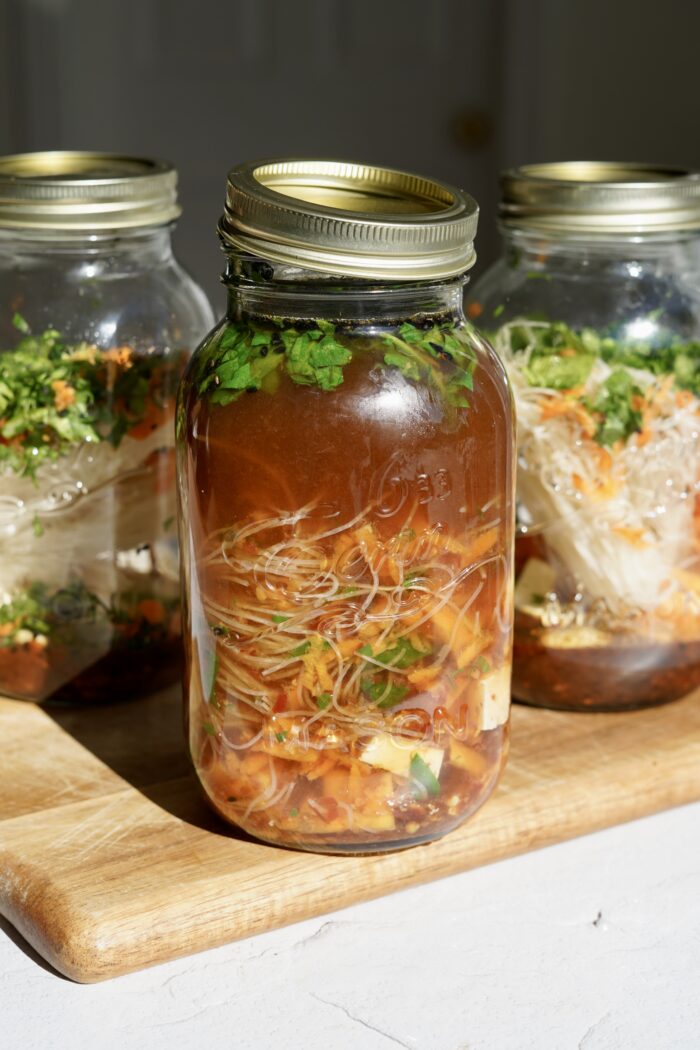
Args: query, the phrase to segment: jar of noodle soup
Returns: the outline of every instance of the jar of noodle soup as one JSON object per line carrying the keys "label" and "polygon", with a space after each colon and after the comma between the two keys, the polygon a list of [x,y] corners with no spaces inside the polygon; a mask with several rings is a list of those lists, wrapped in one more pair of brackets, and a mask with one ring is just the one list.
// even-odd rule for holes
{"label": "jar of noodle soup", "polygon": [[514,659],[514,695],[528,702],[556,708],[601,710],[636,708],[676,699],[700,683],[700,176],[684,170],[615,163],[565,163],[526,166],[504,174],[501,219],[506,252],[469,295],[468,313],[490,337],[510,376],[518,414],[518,471]]}
{"label": "jar of noodle soup", "polygon": [[0,694],[31,700],[97,701],[129,697],[163,685],[179,675],[180,629],[175,503],[174,416],[177,385],[188,354],[213,321],[208,301],[172,255],[171,232],[178,213],[175,169],[157,161],[106,154],[56,152],[0,157]]}
{"label": "jar of noodle soup", "polygon": [[233,169],[220,233],[227,259],[228,312],[196,352],[182,384],[177,429],[187,657],[185,694],[191,757],[207,796],[222,817],[261,840],[318,851],[364,852],[404,847],[436,838],[460,823],[485,802],[495,785],[506,754],[510,691],[511,631],[511,553],[514,479],[512,402],[504,370],[491,349],[464,319],[461,291],[473,259],[478,206],[466,194],[430,180],[391,170],[327,161],[275,161]]}

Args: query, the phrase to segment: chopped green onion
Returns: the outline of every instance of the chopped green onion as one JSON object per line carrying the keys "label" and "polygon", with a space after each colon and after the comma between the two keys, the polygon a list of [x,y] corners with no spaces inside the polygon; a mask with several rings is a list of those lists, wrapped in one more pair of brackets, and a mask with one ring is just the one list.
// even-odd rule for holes
{"label": "chopped green onion", "polygon": [[410,777],[412,782],[414,797],[424,799],[430,796],[435,796],[439,794],[440,790],[440,783],[428,765],[418,753],[414,753],[411,757],[410,766]]}

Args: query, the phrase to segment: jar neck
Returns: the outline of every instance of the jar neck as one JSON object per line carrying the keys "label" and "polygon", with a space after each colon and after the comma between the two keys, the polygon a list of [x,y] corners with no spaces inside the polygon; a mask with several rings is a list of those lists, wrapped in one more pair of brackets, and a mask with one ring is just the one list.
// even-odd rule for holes
{"label": "jar neck", "polygon": [[172,240],[172,225],[122,230],[105,234],[89,234],[78,236],[67,236],[50,231],[0,228],[0,269],[19,264],[31,265],[39,260],[45,265],[48,260],[55,259],[58,266],[69,269],[73,266],[84,266],[86,259],[93,259],[96,265],[112,262],[114,266],[138,264],[145,269],[168,262],[173,257]]}
{"label": "jar neck", "polygon": [[463,291],[467,278],[463,275],[433,282],[398,282],[366,281],[283,266],[261,260],[230,255],[223,279],[228,295],[227,316],[229,320],[239,320],[246,315],[303,320],[326,319],[330,321],[363,323],[394,322],[417,316],[447,316],[454,322],[464,321]]}

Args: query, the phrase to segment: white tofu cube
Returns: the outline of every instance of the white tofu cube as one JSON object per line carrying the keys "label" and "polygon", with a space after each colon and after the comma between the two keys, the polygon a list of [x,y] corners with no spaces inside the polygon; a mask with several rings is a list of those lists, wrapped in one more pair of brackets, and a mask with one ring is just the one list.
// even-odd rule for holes
{"label": "white tofu cube", "polygon": [[483,677],[477,683],[476,720],[478,728],[483,731],[494,729],[506,723],[509,717],[511,694],[511,675],[509,666],[501,669]]}
{"label": "white tofu cube", "polygon": [[515,608],[526,611],[532,615],[538,616],[543,597],[554,589],[556,574],[552,566],[538,558],[530,558],[526,563],[517,580],[514,593],[514,600]]}
{"label": "white tofu cube", "polygon": [[361,759],[368,764],[388,771],[398,776],[409,777],[412,756],[418,754],[438,779],[444,755],[444,750],[403,738],[399,738],[386,733],[379,733],[372,738],[362,752]]}

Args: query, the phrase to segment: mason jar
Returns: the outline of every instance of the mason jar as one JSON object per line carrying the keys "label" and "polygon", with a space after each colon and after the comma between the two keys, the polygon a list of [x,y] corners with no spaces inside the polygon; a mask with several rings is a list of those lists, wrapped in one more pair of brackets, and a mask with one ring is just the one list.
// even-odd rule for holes
{"label": "mason jar", "polygon": [[185,695],[191,757],[207,796],[222,817],[261,840],[312,850],[358,852],[404,847],[441,836],[482,805],[495,786],[507,749],[511,651],[511,563],[514,469],[512,402],[504,371],[489,345],[466,322],[461,301],[465,274],[473,262],[478,206],[466,194],[434,181],[387,169],[324,161],[278,161],[241,166],[231,171],[220,232],[226,257],[227,314],[196,351],[181,386],[177,431],[186,658]]}
{"label": "mason jar", "polygon": [[613,163],[565,163],[527,166],[505,173],[500,215],[505,245],[503,257],[477,284],[469,298],[468,313],[491,338],[508,371],[515,395],[518,419],[518,523],[516,545],[514,695],[530,703],[559,708],[601,710],[635,708],[672,700],[700,685],[700,217],[700,176],[685,170]]}
{"label": "mason jar", "polygon": [[99,701],[130,697],[165,684],[179,675],[180,629],[175,503],[174,414],[177,384],[189,353],[213,321],[205,296],[174,258],[170,236],[178,214],[175,171],[170,165],[147,159],[92,153],[56,152],[0,157],[0,694],[31,700]]}

